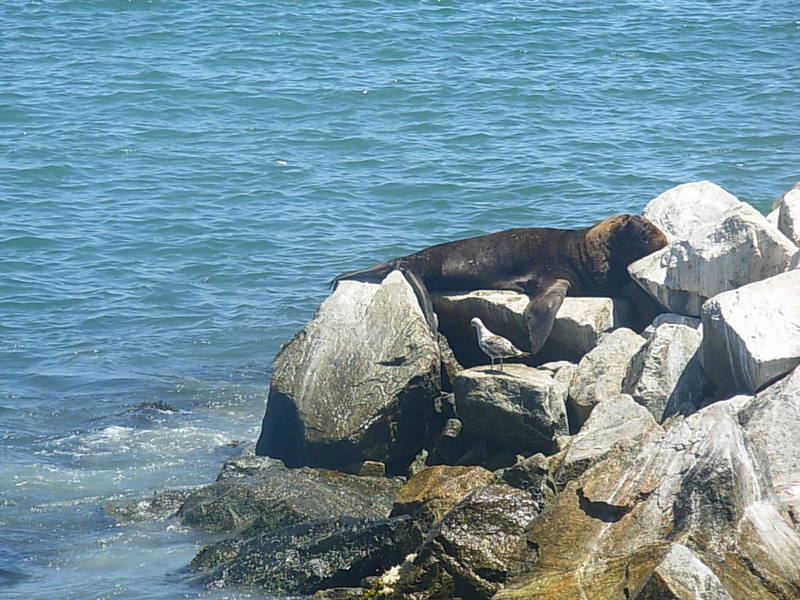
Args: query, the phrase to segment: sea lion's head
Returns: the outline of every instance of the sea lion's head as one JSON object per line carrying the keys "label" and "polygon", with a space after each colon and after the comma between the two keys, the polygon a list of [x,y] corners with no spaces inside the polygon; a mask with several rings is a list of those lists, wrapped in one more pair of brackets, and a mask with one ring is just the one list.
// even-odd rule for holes
{"label": "sea lion's head", "polygon": [[624,214],[620,214],[608,218],[587,230],[585,236],[585,246],[594,277],[601,285],[622,284],[628,280],[627,269],[629,264],[662,248],[668,243],[666,236],[657,226],[643,216]]}

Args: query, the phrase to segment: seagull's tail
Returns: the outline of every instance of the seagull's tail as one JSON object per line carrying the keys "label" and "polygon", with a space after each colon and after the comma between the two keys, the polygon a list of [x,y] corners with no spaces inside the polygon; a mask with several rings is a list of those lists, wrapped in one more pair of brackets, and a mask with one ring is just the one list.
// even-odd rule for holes
{"label": "seagull's tail", "polygon": [[396,258],[392,260],[377,264],[363,269],[346,272],[339,275],[332,279],[329,283],[329,287],[334,287],[339,281],[349,279],[362,279],[375,280],[383,278],[398,267],[398,262]]}

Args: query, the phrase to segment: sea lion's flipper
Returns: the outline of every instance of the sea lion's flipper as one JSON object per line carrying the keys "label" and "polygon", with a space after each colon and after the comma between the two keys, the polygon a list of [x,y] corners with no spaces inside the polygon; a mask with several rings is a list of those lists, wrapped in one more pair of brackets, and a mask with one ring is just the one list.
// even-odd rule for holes
{"label": "sea lion's flipper", "polygon": [[362,269],[346,272],[339,275],[328,282],[329,287],[334,287],[339,281],[347,279],[370,280],[381,280],[393,270],[399,267],[397,259],[392,260],[381,263]]}
{"label": "sea lion's flipper", "polygon": [[569,280],[564,279],[556,279],[552,280],[532,282],[526,291],[530,297],[530,301],[524,311],[524,315],[528,324],[531,347],[531,355],[535,355],[546,341],[552,329],[556,315],[565,297],[570,286]]}
{"label": "sea lion's flipper", "polygon": [[438,319],[436,314],[433,309],[433,304],[430,295],[424,282],[417,274],[410,270],[405,269],[401,269],[401,271],[412,288],[415,294],[426,321],[434,335],[438,332]]}

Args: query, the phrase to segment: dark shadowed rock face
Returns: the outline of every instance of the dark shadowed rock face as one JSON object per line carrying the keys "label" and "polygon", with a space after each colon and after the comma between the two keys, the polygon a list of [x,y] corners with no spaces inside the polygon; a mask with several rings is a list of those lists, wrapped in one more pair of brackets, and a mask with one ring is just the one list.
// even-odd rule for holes
{"label": "dark shadowed rock face", "polygon": [[379,575],[389,565],[399,564],[421,542],[421,534],[409,517],[399,517],[391,519],[362,519],[340,518],[287,527],[247,539],[226,540],[204,548],[192,561],[190,570],[201,573],[196,580],[208,586],[219,587],[231,584],[253,586],[275,594],[310,594],[320,589],[358,586],[364,577]]}
{"label": "dark shadowed rock face", "polygon": [[207,531],[218,532],[246,531],[247,536],[289,525],[340,516],[371,518],[383,518],[389,514],[395,494],[402,484],[399,480],[356,476],[323,469],[305,468],[291,470],[285,468],[276,461],[261,456],[227,462],[219,481],[192,492],[185,500],[179,513],[184,523]]}
{"label": "dark shadowed rock face", "polygon": [[399,580],[394,587],[392,598],[413,598],[417,600],[448,600],[454,598],[487,599],[502,587],[509,577],[523,570],[529,563],[529,553],[525,537],[525,530],[537,514],[537,507],[530,494],[503,484],[492,484],[475,490],[457,504],[429,534],[411,561],[404,563],[399,572]]}
{"label": "dark shadowed rock face", "polygon": [[440,371],[441,359],[438,341],[427,325],[411,287],[400,272],[392,272],[380,285],[344,280],[322,305],[316,315],[283,349],[276,359],[267,407],[256,454],[279,458],[291,467],[304,465],[340,468],[367,460],[385,462],[389,473],[401,473],[430,436],[438,434],[447,418],[436,412],[434,400],[441,391]]}

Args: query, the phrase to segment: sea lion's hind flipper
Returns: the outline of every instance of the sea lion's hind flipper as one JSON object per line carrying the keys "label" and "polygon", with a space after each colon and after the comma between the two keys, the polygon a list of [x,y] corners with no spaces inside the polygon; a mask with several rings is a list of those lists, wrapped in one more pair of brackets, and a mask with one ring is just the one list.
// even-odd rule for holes
{"label": "sea lion's hind flipper", "polygon": [[556,315],[565,297],[570,286],[569,280],[564,279],[556,279],[547,281],[539,281],[532,285],[526,290],[531,300],[523,312],[528,325],[531,347],[531,355],[535,355],[545,343],[552,329]]}
{"label": "sea lion's hind flipper", "polygon": [[436,334],[438,330],[438,319],[436,314],[433,309],[433,304],[430,295],[426,286],[420,277],[412,271],[401,268],[401,271],[412,288],[415,294],[420,307],[427,323],[432,332]]}
{"label": "sea lion's hind flipper", "polygon": [[340,281],[345,279],[372,280],[372,281],[381,280],[393,270],[397,268],[397,259],[392,260],[381,263],[362,269],[346,272],[339,275],[328,282],[328,286],[332,288]]}

